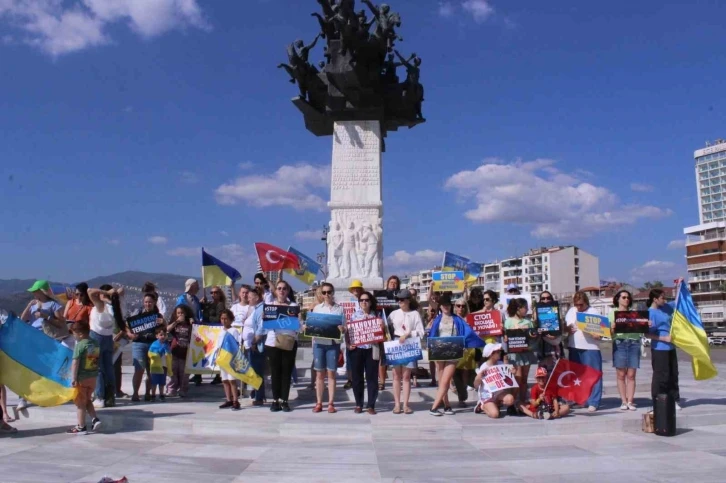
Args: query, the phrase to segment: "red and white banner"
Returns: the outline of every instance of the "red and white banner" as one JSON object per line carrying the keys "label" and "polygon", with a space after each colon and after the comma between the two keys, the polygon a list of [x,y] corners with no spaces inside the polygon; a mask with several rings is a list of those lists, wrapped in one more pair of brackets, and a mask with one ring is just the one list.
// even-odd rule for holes
{"label": "red and white banner", "polygon": [[346,326],[347,328],[348,341],[350,345],[360,345],[384,342],[385,340],[385,334],[382,325],[382,319],[374,317],[370,318],[347,322]]}
{"label": "red and white banner", "polygon": [[263,243],[255,243],[255,247],[260,265],[262,270],[266,272],[273,271],[277,271],[285,269],[300,269],[300,263],[297,256],[271,244]]}
{"label": "red and white banner", "polygon": [[467,322],[475,333],[480,336],[497,336],[502,335],[502,320],[501,313],[497,310],[493,310],[489,311],[475,312],[468,315],[466,319]]}
{"label": "red and white banner", "polygon": [[561,358],[557,362],[547,383],[546,390],[547,393],[560,397],[568,401],[574,401],[580,404],[585,404],[590,396],[593,387],[599,380],[602,376],[602,372],[585,365],[569,361]]}

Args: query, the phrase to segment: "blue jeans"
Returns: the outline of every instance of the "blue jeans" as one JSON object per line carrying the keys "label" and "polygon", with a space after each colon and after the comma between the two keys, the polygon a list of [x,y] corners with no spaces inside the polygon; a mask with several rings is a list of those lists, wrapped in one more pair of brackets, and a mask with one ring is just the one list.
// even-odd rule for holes
{"label": "blue jeans", "polygon": [[[602,372],[602,356],[600,350],[592,350],[569,348],[569,359],[570,361],[586,365]],[[586,404],[589,406],[599,407],[602,396],[602,389],[603,385],[601,377],[595,385],[594,385],[589,398]]]}
{"label": "blue jeans", "polygon": [[340,349],[340,344],[335,343],[326,345],[316,343],[313,345],[314,363],[314,370],[320,372],[326,371],[335,372],[337,369],[338,356]]}
{"label": "blue jeans", "polygon": [[115,375],[113,363],[113,355],[114,351],[113,336],[103,336],[91,331],[90,338],[98,343],[100,350],[98,363],[99,367],[95,391],[95,398],[104,401],[106,395],[105,391],[107,387],[112,392],[108,396],[115,393]]}
{"label": "blue jeans", "polygon": [[250,351],[249,354],[250,363],[254,371],[261,377],[263,381],[259,389],[255,390],[255,400],[260,402],[264,401],[265,397],[265,385],[264,381],[265,375],[265,356],[263,352],[254,351]]}
{"label": "blue jeans", "polygon": [[631,339],[619,339],[615,338],[613,346],[613,367],[621,369],[638,369],[640,365],[640,341]]}

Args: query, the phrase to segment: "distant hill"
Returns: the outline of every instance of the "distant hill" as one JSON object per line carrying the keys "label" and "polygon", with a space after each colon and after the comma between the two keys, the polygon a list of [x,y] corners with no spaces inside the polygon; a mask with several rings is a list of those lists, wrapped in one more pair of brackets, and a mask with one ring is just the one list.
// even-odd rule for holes
{"label": "distant hill", "polygon": [[[141,271],[128,271],[96,277],[86,280],[90,287],[96,288],[105,283],[140,288],[145,282],[150,281],[156,285],[159,292],[168,292],[175,294],[183,292],[185,281],[189,278],[200,278],[173,274],[140,272]],[[24,309],[31,297],[27,290],[34,282],[34,279],[11,279],[9,280],[0,280],[0,309],[19,313]],[[79,283],[77,281],[65,283]]]}

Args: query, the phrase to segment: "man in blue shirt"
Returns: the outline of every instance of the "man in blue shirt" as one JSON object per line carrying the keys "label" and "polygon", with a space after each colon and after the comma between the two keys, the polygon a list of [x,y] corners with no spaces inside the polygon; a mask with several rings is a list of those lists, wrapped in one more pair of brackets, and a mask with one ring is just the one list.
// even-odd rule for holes
{"label": "man in blue shirt", "polygon": [[658,394],[670,394],[676,402],[677,409],[681,409],[679,404],[680,396],[679,391],[677,354],[674,346],[671,342],[670,332],[675,303],[668,303],[664,291],[660,289],[654,289],[650,291],[648,302],[650,325],[650,331],[647,335],[652,341],[652,362],[653,374],[651,390],[654,405]]}

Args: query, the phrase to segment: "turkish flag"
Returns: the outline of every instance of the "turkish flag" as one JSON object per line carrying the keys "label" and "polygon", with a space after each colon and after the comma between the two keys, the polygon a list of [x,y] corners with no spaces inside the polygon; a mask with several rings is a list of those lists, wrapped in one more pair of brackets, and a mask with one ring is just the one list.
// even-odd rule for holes
{"label": "turkish flag", "polygon": [[560,397],[568,401],[574,401],[580,404],[585,404],[590,396],[593,387],[599,380],[602,376],[602,372],[585,365],[569,361],[564,359],[559,359],[556,364],[548,381],[546,392],[552,395]]}
{"label": "turkish flag", "polygon": [[262,270],[266,272],[273,271],[278,271],[284,269],[300,269],[300,263],[297,256],[278,247],[265,243],[255,243],[255,247]]}

